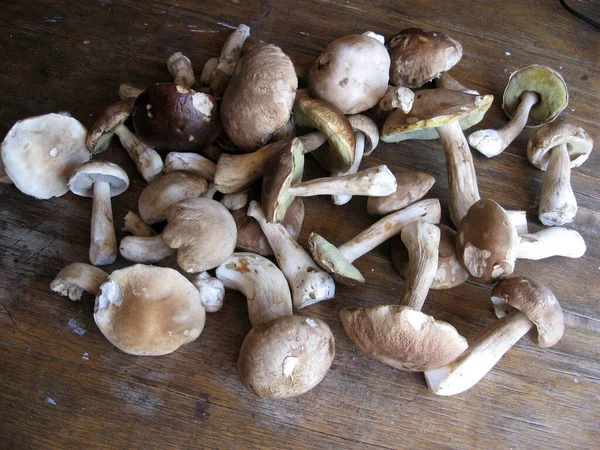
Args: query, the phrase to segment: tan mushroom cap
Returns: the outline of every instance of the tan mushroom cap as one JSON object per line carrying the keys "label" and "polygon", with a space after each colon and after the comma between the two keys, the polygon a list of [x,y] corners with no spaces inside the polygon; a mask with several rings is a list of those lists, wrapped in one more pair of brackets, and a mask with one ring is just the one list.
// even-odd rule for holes
{"label": "tan mushroom cap", "polygon": [[398,142],[411,139],[427,140],[440,138],[435,128],[458,120],[463,130],[473,126],[481,120],[493,102],[493,95],[474,95],[458,91],[443,89],[428,89],[416,92],[412,110],[408,113],[404,113],[399,109],[388,116],[380,132],[381,139],[385,142]]}
{"label": "tan mushroom cap", "polygon": [[152,224],[166,220],[168,208],[172,205],[182,200],[190,198],[196,198],[201,196],[208,190],[208,184],[206,180],[187,172],[178,171],[168,173],[156,178],[144,188],[138,200],[138,210],[141,217],[145,223],[152,225]]}
{"label": "tan mushroom cap", "polygon": [[387,305],[367,308],[343,309],[340,313],[340,317],[347,335],[361,352],[375,358],[400,370],[415,371],[424,371],[445,366],[457,357],[468,347],[467,342],[451,325],[408,307],[396,305]]}
{"label": "tan mushroom cap", "polygon": [[491,299],[494,305],[496,315],[500,318],[508,314],[512,308],[516,308],[526,315],[529,320],[534,323],[537,329],[537,343],[542,347],[546,348],[555,345],[561,338],[564,332],[564,318],[562,308],[552,291],[544,285],[530,278],[519,276],[514,276],[501,281],[492,290]]}
{"label": "tan mushroom cap", "polygon": [[69,187],[72,192],[78,195],[86,197],[93,197],[94,187],[94,183],[101,181],[110,184],[110,197],[117,196],[126,191],[129,185],[129,179],[127,173],[119,166],[111,162],[105,161],[90,161],[78,167],[73,173],[69,181]]}
{"label": "tan mushroom cap", "polygon": [[379,143],[379,130],[376,123],[370,118],[361,114],[355,114],[357,115],[348,116],[348,120],[354,132],[362,132],[365,137],[365,141],[363,153],[363,156],[367,156],[373,152]]}
{"label": "tan mushroom cap", "polygon": [[7,174],[21,192],[39,199],[47,199],[64,195],[69,190],[68,183],[72,171],[85,162],[89,161],[91,156],[85,144],[87,132],[84,126],[74,118],[59,114],[53,113],[29,118],[17,122],[8,132],[1,146],[1,156]]}
{"label": "tan mushroom cap", "polygon": [[517,254],[518,238],[516,229],[505,210],[492,199],[482,199],[472,205],[467,214],[458,225],[456,240],[456,253],[459,260],[473,278],[482,283],[490,284],[513,273]]}
{"label": "tan mushroom cap", "polygon": [[532,135],[528,143],[527,153],[529,161],[537,168],[545,171],[550,160],[550,151],[554,148],[562,144],[566,144],[569,156],[571,168],[578,167],[584,163],[588,158],[593,148],[593,141],[591,137],[583,128],[571,123],[559,122],[553,122],[535,130]]}
{"label": "tan mushroom cap", "polygon": [[93,155],[107,150],[109,146],[116,129],[127,121],[131,114],[135,98],[119,101],[111,105],[98,117],[89,133],[87,137],[86,144],[89,150]]}
{"label": "tan mushroom cap", "polygon": [[413,88],[418,88],[429,81],[439,76],[441,72],[448,71],[462,59],[462,45],[455,40],[441,33],[414,28],[409,28],[402,31],[390,39],[388,47],[391,58],[390,80],[393,84]]}
{"label": "tan mushroom cap", "polygon": [[397,183],[397,188],[395,192],[387,196],[381,197],[369,197],[367,203],[367,210],[369,214],[376,215],[384,215],[402,209],[424,197],[431,188],[435,182],[435,178],[428,174],[422,172],[405,171],[394,173]]}
{"label": "tan mushroom cap", "polygon": [[157,356],[171,353],[181,346],[196,339],[202,331],[205,323],[205,310],[202,305],[199,292],[185,277],[173,269],[138,264],[113,272],[107,281],[101,285],[99,294],[96,298],[94,318],[100,330],[109,341],[118,348],[128,354]]}
{"label": "tan mushroom cap", "polygon": [[503,97],[503,111],[511,118],[515,114],[520,102],[520,97],[524,91],[536,92],[539,96],[539,101],[530,111],[527,126],[532,127],[539,126],[552,121],[566,108],[569,98],[567,86],[561,75],[551,68],[540,65],[530,65],[512,73],[505,89]]}
{"label": "tan mushroom cap", "polygon": [[241,348],[238,363],[238,372],[242,383],[253,394],[263,398],[287,398],[301,395],[314,387],[322,380],[329,369],[335,355],[335,339],[328,325],[321,320],[296,316],[284,316],[254,327],[245,338]]}

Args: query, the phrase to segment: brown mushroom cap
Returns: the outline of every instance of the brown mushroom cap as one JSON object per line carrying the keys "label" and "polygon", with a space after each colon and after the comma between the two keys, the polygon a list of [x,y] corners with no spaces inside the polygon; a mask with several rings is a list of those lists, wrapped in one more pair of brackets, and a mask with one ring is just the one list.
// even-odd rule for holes
{"label": "brown mushroom cap", "polygon": [[528,143],[527,153],[529,161],[537,168],[545,171],[548,165],[550,158],[550,151],[554,148],[562,144],[566,144],[570,160],[570,168],[581,166],[588,158],[593,148],[593,141],[591,137],[583,128],[571,123],[559,122],[553,122],[535,130],[532,135]]}
{"label": "brown mushroom cap", "polygon": [[347,335],[361,352],[375,358],[400,370],[415,371],[424,371],[445,366],[461,354],[467,347],[467,341],[449,324],[442,321],[437,321],[432,317],[408,307],[396,305],[389,305],[366,308],[344,309],[340,312],[340,317]]}
{"label": "brown mushroom cap", "polygon": [[539,126],[552,121],[564,110],[568,103],[569,98],[566,83],[560,74],[549,67],[538,65],[530,65],[512,73],[505,89],[503,97],[503,111],[511,118],[515,114],[520,102],[520,97],[524,91],[536,92],[539,96],[539,102],[530,110],[527,126],[532,127]]}
{"label": "brown mushroom cap", "polygon": [[516,308],[526,315],[528,319],[536,325],[537,331],[537,343],[544,348],[553,346],[560,340],[564,332],[564,320],[562,308],[552,291],[544,285],[530,278],[519,276],[513,276],[499,282],[492,291],[491,297],[497,317],[501,318],[509,313],[512,308]]}
{"label": "brown mushroom cap", "polygon": [[363,156],[367,156],[373,152],[379,143],[379,130],[376,123],[370,118],[361,114],[357,114],[348,117],[348,120],[354,132],[362,132],[365,137]]}
{"label": "brown mushroom cap", "polygon": [[279,47],[272,45],[261,45],[248,50],[238,62],[223,95],[221,106],[221,117],[224,130],[233,143],[241,150],[247,152],[252,151],[268,143],[274,133],[282,127],[289,120],[294,102],[298,82],[292,61]]}
{"label": "brown mushroom cap", "polygon": [[245,338],[241,348],[238,363],[238,372],[242,383],[253,394],[263,398],[286,398],[301,395],[314,387],[323,379],[333,360],[335,353],[335,339],[328,325],[321,320],[296,316],[283,316],[253,328]]}
{"label": "brown mushroom cap", "polygon": [[440,73],[451,69],[462,57],[462,47],[460,43],[442,33],[422,30],[417,28],[409,28],[402,31],[390,39],[388,47],[391,58],[390,81],[396,85],[417,88],[440,75]]}
{"label": "brown mushroom cap", "polygon": [[134,97],[129,99],[119,101],[111,105],[98,117],[89,133],[87,137],[86,144],[89,150],[93,155],[107,150],[109,146],[116,129],[121,125],[125,123],[130,116],[135,99]]}
{"label": "brown mushroom cap", "polygon": [[456,253],[460,262],[477,281],[488,284],[492,283],[513,273],[517,253],[518,237],[516,229],[505,210],[493,200],[483,199],[472,205],[467,214],[458,225],[456,241]]}
{"label": "brown mushroom cap", "polygon": [[137,97],[132,112],[132,117],[135,129],[141,140],[158,151],[199,151],[210,145],[220,132],[220,121],[217,101],[210,95],[180,86],[173,83],[158,83],[150,86]]}
{"label": "brown mushroom cap", "polygon": [[167,216],[167,211],[170,206],[182,200],[189,198],[197,198],[204,194],[208,188],[208,184],[206,180],[189,173],[181,171],[176,171],[168,173],[156,178],[144,188],[138,200],[138,210],[140,215],[144,222],[150,225],[166,220]]}
{"label": "brown mushroom cap", "polygon": [[126,191],[129,185],[129,179],[126,172],[119,166],[111,162],[105,161],[90,161],[78,167],[73,173],[69,181],[69,187],[71,191],[77,195],[88,197],[93,197],[94,187],[94,183],[100,181],[110,184],[110,197],[117,196]]}
{"label": "brown mushroom cap", "polygon": [[124,352],[135,355],[150,355],[155,356],[171,353],[181,346],[196,339],[203,329],[205,321],[205,310],[202,305],[199,292],[185,277],[173,269],[138,264],[123,269],[114,271],[100,287],[100,292],[96,298],[94,318],[101,331],[110,342]]}
{"label": "brown mushroom cap", "polygon": [[367,203],[367,209],[369,214],[376,215],[384,215],[402,209],[424,197],[431,188],[435,182],[435,178],[428,174],[421,172],[406,171],[394,173],[397,183],[397,188],[395,192],[387,196],[381,197],[369,197]]}

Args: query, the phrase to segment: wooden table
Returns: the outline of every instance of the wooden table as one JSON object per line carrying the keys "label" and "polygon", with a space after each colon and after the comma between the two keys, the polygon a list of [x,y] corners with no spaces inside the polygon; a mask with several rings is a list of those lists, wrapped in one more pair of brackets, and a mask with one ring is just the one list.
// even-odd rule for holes
{"label": "wooden table", "polygon": [[[367,283],[353,288],[339,286],[336,298],[299,312],[328,321],[336,338],[336,358],[327,376],[314,390],[298,398],[268,402],[251,396],[238,381],[236,362],[240,345],[250,326],[243,297],[229,292],[222,310],[209,316],[201,338],[166,357],[133,357],[116,350],[102,335],[93,321],[93,297],[85,295],[82,302],[72,302],[49,291],[49,283],[64,265],[87,260],[91,201],[70,194],[44,202],[26,196],[12,186],[1,185],[0,232],[0,446],[7,448],[225,448],[597,448],[600,437],[600,182],[600,151],[596,151],[571,177],[581,211],[571,227],[581,233],[589,246],[583,259],[552,258],[544,261],[519,261],[516,273],[533,275],[552,289],[568,313],[568,326],[558,346],[541,350],[528,339],[522,339],[476,387],[457,397],[437,397],[427,390],[422,373],[403,373],[360,354],[346,336],[338,319],[341,307],[395,303],[403,284],[390,263],[389,245],[383,245],[356,262]],[[289,2],[266,0],[133,2],[104,0],[97,2],[8,2],[1,7],[0,132],[2,137],[18,119],[53,111],[68,111],[90,128],[98,114],[117,98],[117,86],[124,81],[140,86],[169,79],[164,61],[172,52],[181,51],[190,56],[198,73],[207,59],[218,54],[228,34],[238,23],[248,23],[255,37],[281,46],[300,67],[309,67],[327,43],[343,35],[372,29],[388,38],[406,27],[422,27],[446,33],[463,43],[464,57],[452,73],[467,86],[495,96],[494,104],[479,127],[498,127],[506,122],[499,103],[510,72],[531,63],[546,64],[562,73],[570,89],[570,102],[562,117],[597,135],[600,121],[600,31],[570,15],[556,1],[508,0],[503,2],[435,1],[329,1]],[[542,228],[535,215],[543,174],[528,164],[525,148],[532,130],[527,130],[501,156],[491,159],[473,153],[481,193],[510,209],[527,209],[533,231]],[[467,339],[495,320],[489,299],[490,288],[470,282],[452,290],[431,292],[423,311],[453,324]],[[344,207],[334,207],[327,197],[306,199],[306,220],[299,240],[304,246],[312,230],[340,245],[376,220],[366,214],[366,199],[357,197]],[[446,170],[439,141],[381,145],[363,164],[418,170],[433,174],[437,181],[428,197],[440,197],[448,223]],[[145,184],[117,142],[100,157],[122,164],[132,179],[131,188],[113,202],[117,230]],[[568,2],[598,18],[598,0]],[[311,158],[307,159],[306,179],[326,174]],[[108,271],[127,265],[121,258]]]}

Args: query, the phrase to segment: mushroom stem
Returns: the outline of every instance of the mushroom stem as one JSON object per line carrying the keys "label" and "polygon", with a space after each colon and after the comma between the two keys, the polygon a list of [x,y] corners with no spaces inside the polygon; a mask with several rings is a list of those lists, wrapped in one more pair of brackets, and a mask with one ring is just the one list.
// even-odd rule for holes
{"label": "mushroom stem", "polygon": [[219,57],[213,57],[208,59],[204,65],[201,73],[199,81],[202,85],[206,86],[210,86],[213,80],[215,71],[219,62]]}
{"label": "mushroom stem", "polygon": [[467,88],[455,79],[447,72],[442,72],[439,77],[435,80],[435,84],[436,88],[448,89],[449,90],[459,91],[470,94],[475,95],[480,95],[478,91]]}
{"label": "mushroom stem", "polygon": [[260,203],[252,201],[249,206],[247,214],[257,220],[271,247],[277,261],[291,288],[293,306],[299,309],[321,301],[333,298],[335,294],[335,284],[333,278],[321,269],[317,265],[307,253],[291,236],[285,227],[280,224],[267,222]]}
{"label": "mushroom stem", "polygon": [[211,84],[211,89],[214,95],[219,98],[222,96],[238,61],[239,61],[243,46],[250,33],[250,28],[244,24],[240,24],[229,36],[223,47],[214,72]]}
{"label": "mushroom stem", "polygon": [[208,181],[213,181],[215,176],[216,164],[210,160],[196,153],[178,152],[169,152],[165,159],[163,172],[167,173],[175,171],[186,171],[205,179]]}
{"label": "mushroom stem", "polygon": [[385,165],[381,165],[352,174],[343,176],[321,178],[299,183],[290,187],[288,191],[290,195],[302,197],[321,195],[351,195],[384,196],[389,195],[396,191],[396,180],[394,176]]}
{"label": "mushroom stem", "polygon": [[191,88],[195,82],[195,77],[191,62],[187,57],[180,52],[175,52],[167,59],[167,67],[169,72],[174,79],[175,84],[179,85],[187,89]]}
{"label": "mushroom stem", "polygon": [[467,349],[456,360],[444,367],[424,372],[429,389],[435,394],[447,396],[458,394],[472,387],[478,382],[493,368],[503,355],[525,335],[534,325],[525,314],[515,311],[496,321],[474,338]]}
{"label": "mushroom stem", "polygon": [[402,112],[407,113],[411,111],[414,100],[414,92],[409,88],[401,86],[390,86],[384,96],[379,101],[378,106],[381,111],[389,111],[395,109],[400,109]]}
{"label": "mushroom stem", "polygon": [[60,295],[69,297],[72,301],[80,300],[84,291],[96,296],[100,287],[108,278],[108,274],[100,269],[85,263],[72,263],[61,270],[50,285],[51,290],[60,294]]}
{"label": "mushroom stem", "polygon": [[551,150],[550,157],[545,175],[544,176],[540,197],[539,212],[539,219],[544,225],[551,226],[561,225],[572,222],[577,212],[577,202],[571,186],[570,177],[570,159],[566,143],[562,143]]}
{"label": "mushroom stem", "polygon": [[221,202],[228,210],[232,211],[236,211],[244,207],[248,204],[248,198],[249,190],[248,189],[232,194],[227,194],[222,197]]}
{"label": "mushroom stem", "polygon": [[124,219],[124,226],[122,230],[130,233],[134,236],[147,237],[155,236],[157,233],[136,214],[130,211],[126,215]]}
{"label": "mushroom stem", "polygon": [[496,156],[504,151],[521,132],[525,126],[529,117],[529,113],[532,108],[540,99],[539,95],[532,91],[525,91],[521,96],[521,100],[517,109],[511,120],[502,128],[498,130],[489,129],[479,130],[471,134],[468,139],[470,145],[488,158]]}
{"label": "mushroom stem", "polygon": [[449,206],[451,219],[455,226],[457,226],[473,204],[477,202],[480,198],[472,155],[466,139],[458,121],[454,121],[450,123],[437,128],[445,153],[448,177],[449,197]]}
{"label": "mushroom stem", "polygon": [[[353,163],[349,170],[345,172],[333,172],[332,177],[344,176],[357,173],[359,167],[363,157],[365,145],[365,136],[362,132],[358,131],[355,134],[355,158]],[[347,203],[352,199],[352,195],[342,194],[337,195],[332,195],[332,200],[334,204],[339,206],[343,205]]]}
{"label": "mushroom stem", "polygon": [[547,258],[554,256],[560,256],[572,258],[578,258],[583,256],[586,251],[586,245],[584,240],[578,232],[561,227],[552,227],[540,231],[536,233],[519,235],[517,251],[517,259],[524,259],[537,260]]}
{"label": "mushroom stem", "polygon": [[153,263],[161,260],[176,253],[176,250],[169,247],[163,240],[161,235],[149,237],[127,236],[121,240],[119,249],[121,256],[130,261],[140,263]]}
{"label": "mushroom stem", "polygon": [[351,263],[374,248],[393,236],[401,232],[403,228],[413,221],[420,220],[435,223],[439,223],[441,216],[441,207],[438,199],[427,199],[415,203],[402,210],[400,210],[386,216],[338,248],[342,255]]}
{"label": "mushroom stem", "polygon": [[163,169],[164,165],[160,156],[155,150],[148,146],[140,140],[124,125],[120,125],[115,131],[122,145],[130,157],[134,162],[138,170],[146,182],[150,183]]}
{"label": "mushroom stem", "polygon": [[136,99],[144,90],[133,86],[129,84],[121,84],[118,90],[118,94],[121,100],[125,100]]}
{"label": "mushroom stem", "polygon": [[222,282],[217,278],[211,276],[208,272],[204,271],[204,272],[189,274],[182,272],[194,285],[198,290],[200,294],[202,304],[207,312],[211,313],[219,311],[223,305],[225,292],[225,288]]}
{"label": "mushroom stem", "polygon": [[116,237],[113,222],[113,217],[111,203],[110,183],[103,181],[96,181],[93,186],[93,204],[91,224],[91,239],[89,253],[90,262],[94,265],[105,265],[113,263],[116,259],[117,249]]}
{"label": "mushroom stem", "polygon": [[529,233],[527,219],[526,215],[526,211],[522,210],[505,210],[510,219],[512,223],[515,227],[518,235],[521,235]]}

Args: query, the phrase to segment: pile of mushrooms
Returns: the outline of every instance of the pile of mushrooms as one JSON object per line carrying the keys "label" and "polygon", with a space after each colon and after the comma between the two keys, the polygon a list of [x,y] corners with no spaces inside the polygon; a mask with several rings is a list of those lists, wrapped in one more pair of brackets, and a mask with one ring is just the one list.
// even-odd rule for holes
{"label": "pile of mushrooms", "polygon": [[[43,200],[71,192],[92,198],[89,264],[78,262],[65,267],[51,284],[52,291],[79,301],[85,291],[96,296],[94,318],[103,335],[117,348],[132,355],[165,355],[200,337],[207,312],[217,312],[222,306],[226,290],[240,291],[246,298],[251,328],[242,345],[237,365],[241,382],[252,394],[266,398],[287,398],[305,393],[323,381],[335,356],[335,338],[326,322],[308,316],[305,308],[335,297],[336,285],[364,283],[366,278],[352,263],[385,241],[391,240],[393,263],[405,283],[397,304],[343,309],[339,314],[346,333],[360,351],[400,370],[424,372],[427,384],[434,394],[453,395],[473,387],[530,328],[537,325],[539,346],[550,347],[560,340],[564,327],[561,307],[550,290],[533,279],[512,276],[518,258],[537,259],[558,255],[575,258],[585,254],[585,242],[578,232],[557,226],[529,234],[524,211],[508,211],[493,200],[480,197],[470,144],[488,157],[500,154],[526,126],[546,125],[532,134],[527,153],[532,165],[545,171],[538,216],[544,225],[562,225],[572,221],[578,208],[570,184],[570,169],[585,162],[594,144],[583,128],[553,121],[568,104],[565,80],[554,70],[535,64],[512,73],[503,96],[503,108],[512,121],[501,130],[478,130],[466,139],[462,132],[480,122],[494,99],[465,87],[447,72],[462,60],[462,45],[442,33],[410,28],[386,40],[374,32],[344,36],[330,43],[308,71],[307,89],[298,89],[297,67],[280,47],[250,39],[250,28],[241,24],[227,39],[219,56],[208,60],[197,78],[189,58],[177,51],[166,62],[174,82],[155,83],[143,89],[121,84],[118,100],[106,108],[89,132],[75,119],[65,114],[49,114],[16,122],[1,145],[0,182],[13,184],[24,193]],[[470,279],[483,284],[496,284],[491,293],[498,320],[468,342],[452,325],[420,312],[431,289],[450,289]],[[456,229],[440,223],[443,206],[437,198],[424,198],[436,180],[429,173],[396,170],[368,161],[379,142],[439,139],[444,151],[448,176],[450,217]],[[306,249],[298,241],[304,218],[303,196],[330,195],[335,205],[343,205],[358,195],[368,196],[367,213],[384,216],[353,238],[338,246],[311,230]],[[126,214],[122,231],[130,233],[117,244],[110,198],[127,190],[130,178],[121,167],[97,157],[109,147],[115,134],[147,184],[138,198],[137,211]],[[309,153],[332,175],[305,181],[304,160]],[[109,274],[95,266],[113,264],[118,247],[121,257],[135,264]]]}

